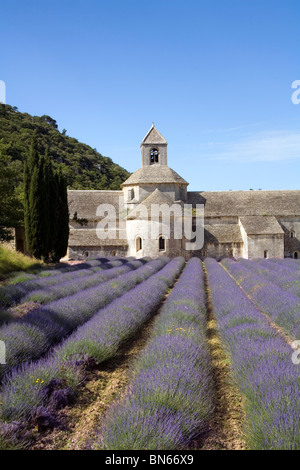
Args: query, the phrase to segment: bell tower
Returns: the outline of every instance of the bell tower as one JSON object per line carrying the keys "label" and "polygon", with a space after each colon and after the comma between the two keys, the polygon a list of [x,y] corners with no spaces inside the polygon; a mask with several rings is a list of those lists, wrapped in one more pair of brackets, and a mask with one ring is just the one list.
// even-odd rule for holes
{"label": "bell tower", "polygon": [[141,166],[143,167],[153,165],[160,165],[167,166],[167,147],[168,143],[155,127],[153,123],[150,129],[144,138],[141,144]]}

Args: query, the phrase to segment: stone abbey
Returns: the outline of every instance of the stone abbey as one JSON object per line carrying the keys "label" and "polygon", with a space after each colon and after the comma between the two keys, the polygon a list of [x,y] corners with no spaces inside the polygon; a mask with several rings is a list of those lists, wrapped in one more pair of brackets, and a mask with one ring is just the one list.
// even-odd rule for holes
{"label": "stone abbey", "polygon": [[[141,144],[141,167],[126,180],[119,191],[103,190],[69,190],[68,195],[70,218],[70,231],[68,253],[69,258],[75,259],[90,256],[113,256],[156,257],[162,255],[171,257],[181,255],[187,259],[193,256],[221,259],[225,257],[264,258],[275,257],[282,258],[286,257],[299,258],[300,254],[300,190],[260,191],[187,191],[188,183],[168,165],[167,152],[167,142],[153,124]],[[191,224],[193,224],[193,212],[198,207],[204,207],[203,235],[203,243],[199,249],[187,249],[189,241],[183,234],[180,238],[174,235],[175,218],[180,218],[180,214],[174,214],[170,209],[170,231],[168,236],[158,228],[161,222],[157,222],[156,236],[146,236],[149,221],[150,207],[163,204],[163,207],[191,207]],[[101,221],[103,222],[104,208],[114,208],[105,217],[107,228],[102,229],[107,234],[111,225],[112,231],[107,238],[101,233]]]}

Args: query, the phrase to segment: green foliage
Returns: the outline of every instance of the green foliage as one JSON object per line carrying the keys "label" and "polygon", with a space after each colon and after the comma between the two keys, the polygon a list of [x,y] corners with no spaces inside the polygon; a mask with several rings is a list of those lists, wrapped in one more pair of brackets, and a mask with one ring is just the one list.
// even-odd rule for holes
{"label": "green foliage", "polygon": [[20,252],[14,251],[4,246],[0,246],[0,280],[3,280],[11,274],[17,271],[27,271],[27,270],[31,271],[43,267],[43,265],[35,259],[24,255]]}
{"label": "green foliage", "polygon": [[36,133],[36,150],[40,155],[44,155],[48,146],[50,147],[50,158],[56,170],[61,164],[61,171],[66,178],[68,189],[101,189],[119,190],[122,182],[129,177],[130,173],[116,164],[109,158],[102,155],[87,145],[79,142],[74,138],[67,136],[65,128],[61,133],[57,128],[57,122],[49,116],[32,116],[26,113],[19,112],[16,107],[0,104],[0,150],[5,147],[5,152],[10,162],[10,169],[14,172],[15,194],[22,202],[24,189],[23,182],[23,171],[24,163],[28,156],[33,134]]}
{"label": "green foliage", "polygon": [[69,230],[69,217],[66,181],[60,165],[58,170],[54,171],[49,154],[49,147],[46,148],[46,152],[44,156],[39,156],[37,150],[37,134],[34,132],[30,149],[29,157],[24,166],[24,200],[25,218],[24,216],[27,247],[29,252],[38,259],[57,261],[66,254],[68,242]]}
{"label": "green foliage", "polygon": [[11,227],[15,227],[22,219],[22,203],[15,192],[16,182],[16,172],[11,166],[11,160],[6,151],[7,147],[0,140],[0,202],[1,200],[0,209],[0,241],[8,241],[12,238],[11,231],[6,228]]}

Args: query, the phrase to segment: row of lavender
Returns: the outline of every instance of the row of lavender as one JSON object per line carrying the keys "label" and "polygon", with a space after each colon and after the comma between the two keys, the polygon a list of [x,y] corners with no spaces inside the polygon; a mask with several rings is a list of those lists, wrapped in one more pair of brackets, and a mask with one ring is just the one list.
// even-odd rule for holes
{"label": "row of lavender", "polygon": [[300,339],[300,298],[283,289],[258,273],[254,272],[243,264],[230,259],[224,259],[221,263],[240,285],[260,309],[271,318],[274,323],[281,327],[290,335],[292,339]]}
{"label": "row of lavender", "polygon": [[24,297],[21,301],[24,302],[34,301],[40,304],[46,304],[57,299],[71,295],[77,292],[99,284],[100,283],[111,279],[142,266],[143,262],[137,260],[120,265],[119,261],[117,267],[113,267],[104,270],[97,268],[96,272],[91,271],[83,276],[77,276],[76,279],[68,280],[62,279],[60,283],[49,287],[35,290]]}
{"label": "row of lavender", "polygon": [[246,415],[246,436],[249,448],[262,450],[269,449],[300,449],[300,366],[293,363],[292,358],[293,351],[286,342],[269,324],[266,318],[257,310],[253,304],[243,293],[236,283],[214,259],[206,259],[205,264],[208,275],[209,288],[214,314],[217,320],[220,334],[230,358],[235,381],[244,398]]}
{"label": "row of lavender", "polygon": [[[104,308],[99,310],[90,320],[80,327],[60,345],[56,346],[46,358],[22,366],[14,370],[5,378],[0,398],[1,406],[0,413],[2,421],[10,421],[29,419],[38,409],[41,413],[41,407],[47,408],[52,411],[62,403],[57,398],[76,391],[83,377],[81,366],[92,359],[99,363],[115,356],[121,343],[134,334],[149,319],[180,273],[184,265],[184,258],[176,258],[166,264],[160,263],[162,269],[154,271],[154,261],[152,265],[152,275]],[[145,267],[150,265],[150,261]]]}
{"label": "row of lavender", "polygon": [[[12,275],[8,283],[13,285],[33,280],[41,279],[46,277],[50,277],[68,273],[75,272],[79,270],[88,269],[109,263],[112,261],[121,260],[124,259],[114,256],[112,257],[103,257],[87,258],[83,261],[79,261],[74,264],[72,264],[61,262],[52,267],[44,268],[40,268],[34,272],[25,272],[19,271]],[[135,258],[128,257],[128,260]]]}
{"label": "row of lavender", "polygon": [[[268,259],[258,260],[251,260],[240,258],[239,262],[252,271],[264,277],[272,282],[281,288],[296,296],[300,297],[300,264],[297,270],[297,263],[287,263],[283,260]],[[277,262],[282,261],[284,262]]]}
{"label": "row of lavender", "polygon": [[[25,316],[0,328],[0,339],[6,344],[6,365],[0,365],[0,377],[9,371],[12,367],[17,366],[24,362],[37,359],[51,347],[72,332],[76,328],[91,318],[97,311],[141,282],[160,269],[167,263],[168,259],[164,257],[150,261],[133,271],[124,273],[113,279],[62,298],[30,312]],[[74,284],[78,287],[78,279]]]}
{"label": "row of lavender", "polygon": [[[2,306],[6,308],[21,302],[33,300],[36,300],[42,303],[53,300],[55,296],[58,298],[59,294],[58,290],[62,283],[65,286],[76,286],[75,281],[79,281],[84,282],[86,277],[86,283],[93,273],[96,280],[97,274],[110,276],[106,271],[118,267],[130,267],[134,261],[116,259],[118,260],[103,262],[102,259],[89,261],[90,266],[85,268],[72,271],[61,272],[57,271],[55,275],[40,277],[35,277],[30,280],[16,284],[10,284],[0,288],[0,302]],[[65,284],[69,281],[69,285]]]}
{"label": "row of lavender", "polygon": [[214,392],[210,352],[207,340],[207,321],[203,270],[200,259],[192,257],[163,306],[151,332],[151,337],[145,348],[135,362],[132,371],[132,380],[124,398],[112,406],[107,415],[102,439],[94,447],[118,450],[165,449],[179,449],[188,444],[193,437],[201,433],[214,409]]}

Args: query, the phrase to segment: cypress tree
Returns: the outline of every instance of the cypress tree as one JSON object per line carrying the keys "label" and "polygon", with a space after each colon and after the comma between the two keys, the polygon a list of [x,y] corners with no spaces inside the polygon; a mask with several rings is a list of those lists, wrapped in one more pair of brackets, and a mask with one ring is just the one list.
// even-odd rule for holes
{"label": "cypress tree", "polygon": [[51,162],[50,157],[49,147],[47,145],[43,162],[43,177],[42,200],[43,210],[44,240],[44,259],[49,258],[50,255],[53,249],[53,235],[52,218],[53,220],[51,197],[51,191],[53,176],[53,170]]}
{"label": "cypress tree", "polygon": [[40,259],[57,261],[66,254],[68,242],[69,230],[69,216],[67,196],[67,184],[60,167],[58,171],[54,172],[49,153],[49,148],[47,147],[44,156],[39,157],[37,149],[36,135],[33,136],[32,142],[28,159],[24,167],[24,182],[25,190],[24,203],[25,227],[28,250],[32,255]]}
{"label": "cypress tree", "polygon": [[25,232],[27,244],[27,247],[30,253],[31,228],[31,211],[29,199],[30,195],[31,187],[31,181],[33,174],[34,168],[38,165],[39,157],[37,146],[37,134],[35,130],[32,139],[28,158],[24,165],[24,218]]}
{"label": "cypress tree", "polygon": [[30,179],[29,189],[28,206],[29,224],[26,231],[27,243],[28,249],[31,254],[37,258],[40,259],[45,256],[44,241],[45,232],[44,223],[44,210],[42,202],[43,178],[43,160],[41,157],[38,162],[34,167]]}

